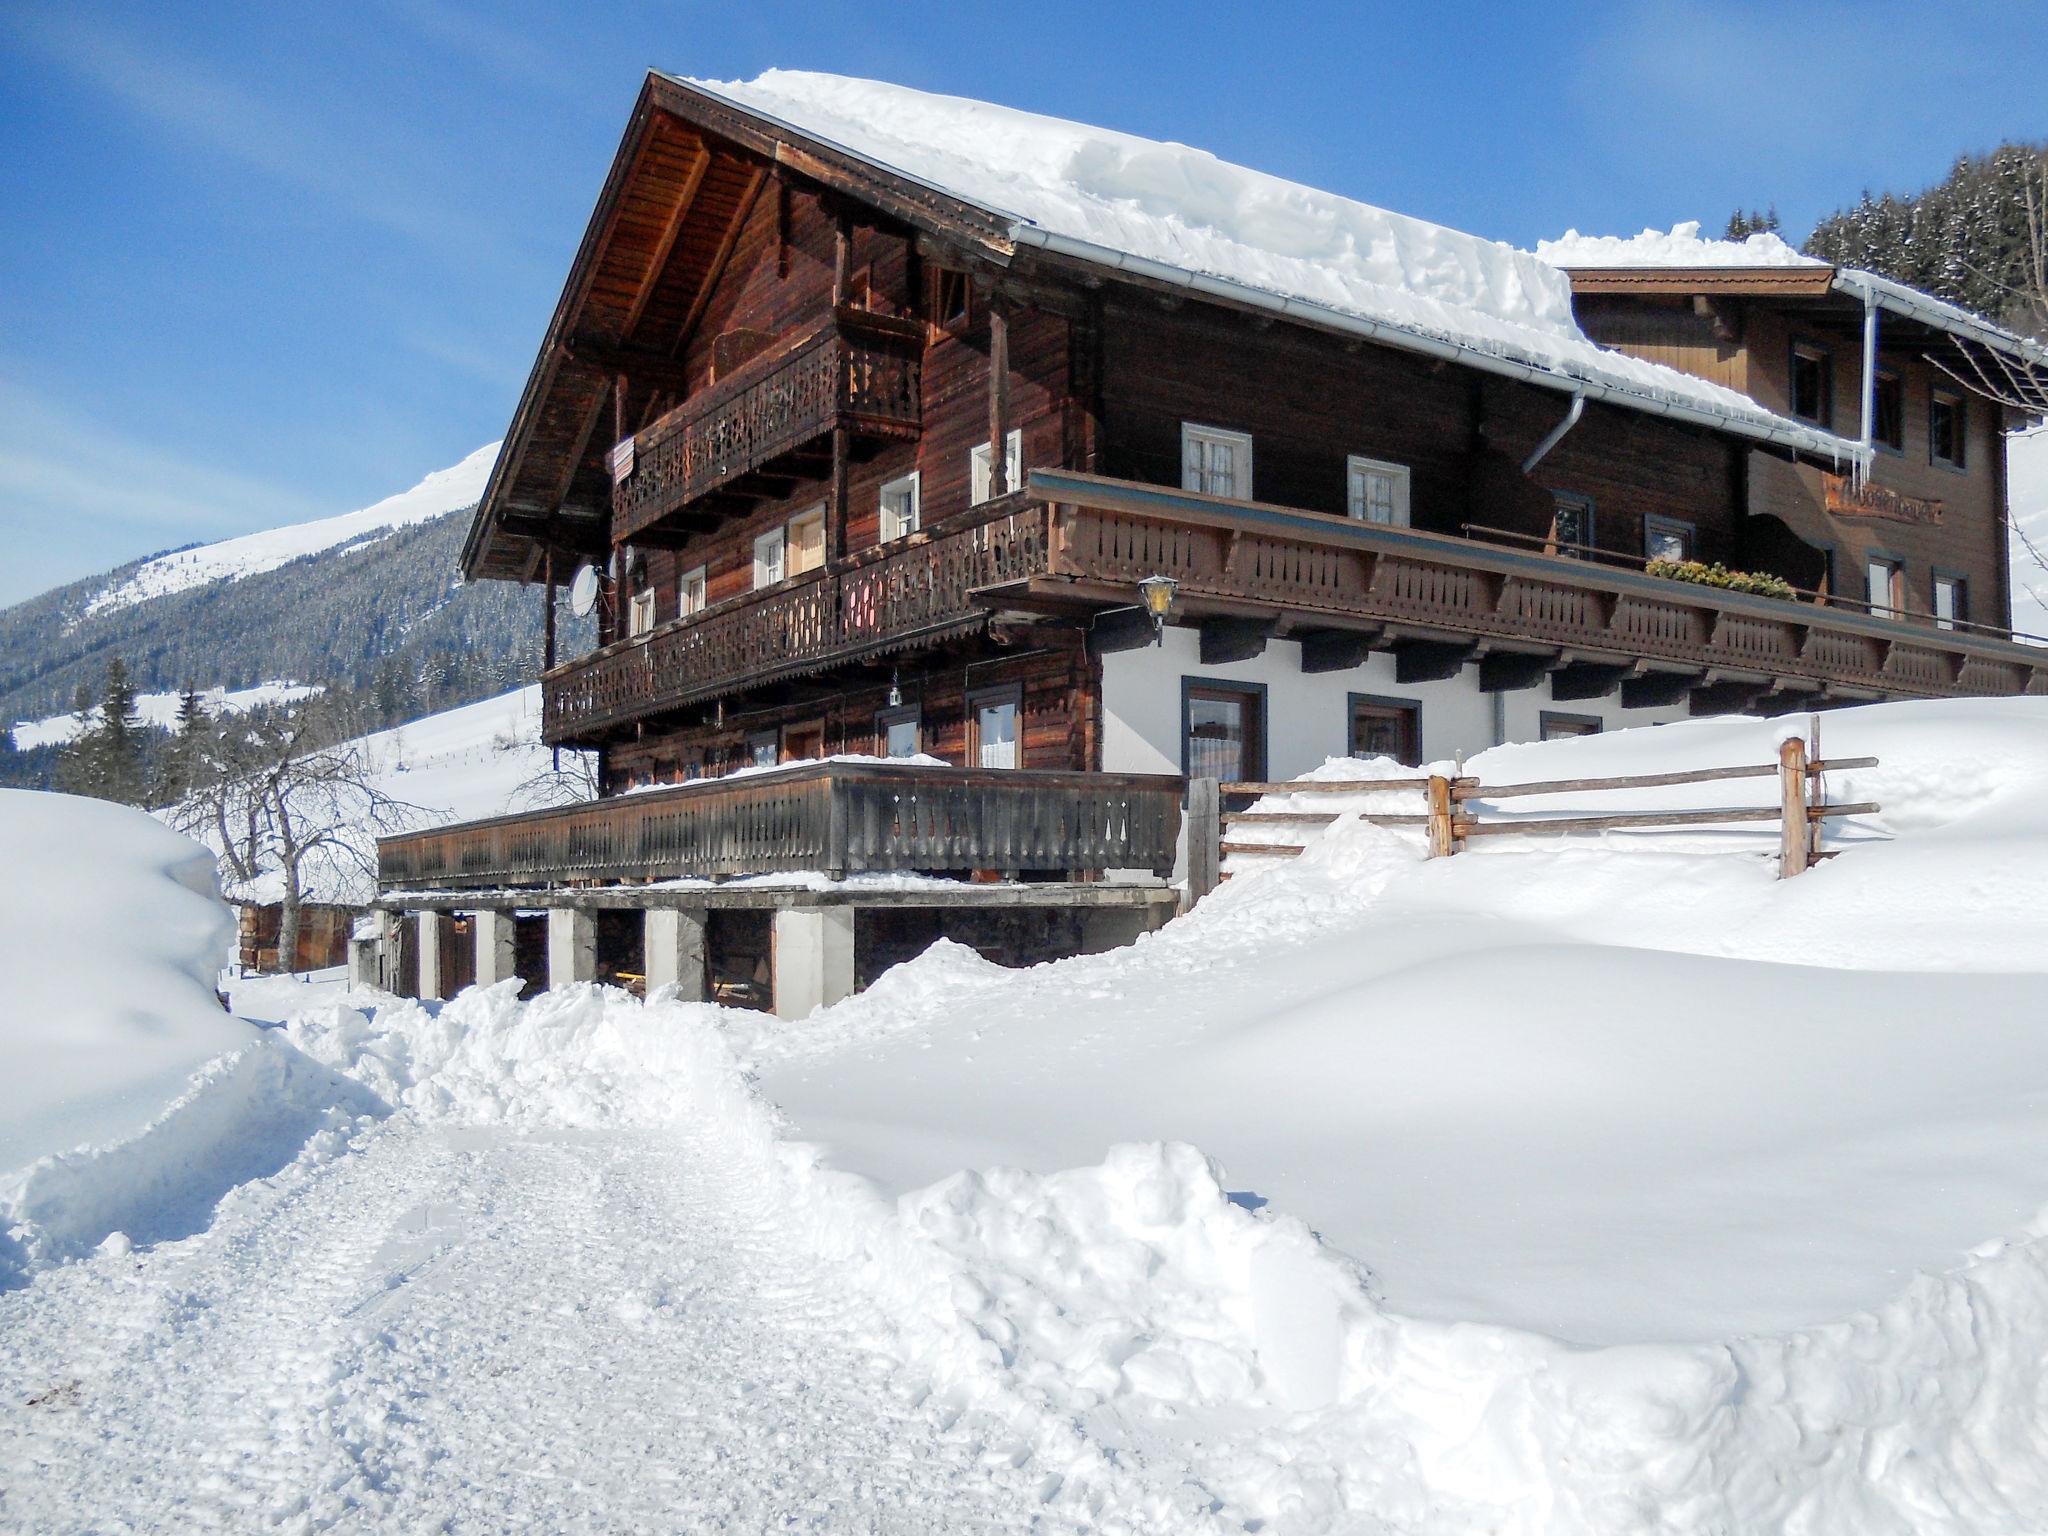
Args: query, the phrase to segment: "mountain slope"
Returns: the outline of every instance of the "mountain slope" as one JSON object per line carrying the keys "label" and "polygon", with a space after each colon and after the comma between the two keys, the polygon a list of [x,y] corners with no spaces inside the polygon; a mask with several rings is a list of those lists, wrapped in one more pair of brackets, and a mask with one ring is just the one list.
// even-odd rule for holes
{"label": "mountain slope", "polygon": [[[540,658],[542,603],[536,594],[506,583],[465,583],[456,571],[460,545],[494,447],[362,511],[144,560],[49,592],[0,612],[0,722],[43,720],[67,712],[81,683],[97,689],[108,660],[120,656],[138,690],[239,689],[278,679],[342,689],[376,689],[391,721],[495,693],[536,675]],[[564,646],[573,655],[588,639],[572,624],[565,627]]]}

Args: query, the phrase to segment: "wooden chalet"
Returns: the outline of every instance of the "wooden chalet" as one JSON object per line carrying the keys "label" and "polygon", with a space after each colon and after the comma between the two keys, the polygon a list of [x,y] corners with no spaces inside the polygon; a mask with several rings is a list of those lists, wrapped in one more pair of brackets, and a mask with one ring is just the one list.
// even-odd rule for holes
{"label": "wooden chalet", "polygon": [[[1857,438],[1732,379],[1594,344],[1572,319],[1570,286],[1536,258],[1165,146],[973,103],[825,76],[781,75],[720,87],[648,75],[462,552],[467,576],[535,583],[549,608],[584,567],[599,573],[597,649],[550,660],[543,680],[546,739],[598,753],[605,798],[592,806],[387,843],[386,906],[435,913],[734,903],[738,895],[634,897],[630,882],[804,869],[975,876],[1002,899],[1129,901],[1105,872],[1171,873],[1181,777],[1280,778],[1345,752],[1418,761],[1513,740],[1710,711],[1905,697],[2048,691],[2048,658],[2001,633],[2003,555],[1959,503],[1908,554],[1969,572],[1974,618],[1840,601],[1841,579],[1815,572],[1813,526],[1777,489],[1827,475],[1860,490],[1873,455]],[[1801,595],[1763,598],[1646,573],[1674,528],[1689,555],[1790,578]],[[732,770],[849,755],[904,760],[725,779]]]}

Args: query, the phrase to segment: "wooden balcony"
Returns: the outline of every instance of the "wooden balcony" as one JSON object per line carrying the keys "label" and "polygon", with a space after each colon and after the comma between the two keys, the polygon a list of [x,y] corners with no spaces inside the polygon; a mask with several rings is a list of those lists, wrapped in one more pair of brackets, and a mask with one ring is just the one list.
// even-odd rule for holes
{"label": "wooden balcony", "polygon": [[638,881],[816,870],[834,876],[881,871],[1049,873],[1135,869],[1170,875],[1180,828],[1182,780],[1171,776],[1086,774],[826,762],[805,768],[709,781],[383,839],[379,844],[380,891],[485,889],[586,882]]}
{"label": "wooden balcony", "polygon": [[613,491],[613,537],[618,542],[640,537],[661,520],[718,491],[733,488],[748,477],[792,468],[791,458],[829,438],[835,427],[845,424],[857,440],[914,438],[920,429],[920,362],[923,333],[915,323],[844,308],[799,336],[764,353],[670,411],[634,437],[633,468]]}
{"label": "wooden balcony", "polygon": [[593,744],[621,725],[751,685],[873,657],[979,627],[988,621],[988,608],[976,595],[982,588],[1023,580],[1046,568],[1046,513],[1019,493],[909,539],[870,549],[839,573],[814,572],[747,595],[558,667],[543,677],[543,739],[552,744]]}
{"label": "wooden balcony", "polygon": [[1587,698],[1619,690],[1625,705],[1695,702],[1710,708],[1742,707],[1769,698],[1813,700],[2048,693],[2048,650],[1984,632],[1954,630],[1797,601],[1751,596],[1501,545],[1060,470],[1031,470],[1027,495],[1051,507],[1046,573],[987,597],[1007,605],[1098,609],[1132,603],[1138,580],[1160,574],[1177,581],[1176,617],[1205,624],[1204,651],[1251,653],[1269,632],[1302,640],[1305,670],[1356,666],[1367,649],[1392,650],[1403,681],[1440,679],[1477,660],[1483,689],[1530,687],[1547,678],[1557,698]]}

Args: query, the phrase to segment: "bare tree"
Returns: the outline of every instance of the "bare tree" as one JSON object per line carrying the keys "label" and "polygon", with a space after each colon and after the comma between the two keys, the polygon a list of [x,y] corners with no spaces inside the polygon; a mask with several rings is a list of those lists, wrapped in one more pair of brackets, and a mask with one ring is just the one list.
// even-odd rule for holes
{"label": "bare tree", "polygon": [[515,810],[535,810],[587,802],[598,798],[597,757],[595,753],[572,751],[557,754],[557,765],[537,772],[515,787],[508,798],[508,808]]}
{"label": "bare tree", "polygon": [[376,766],[353,731],[357,723],[342,705],[318,698],[297,708],[220,721],[208,736],[191,791],[170,813],[174,825],[213,844],[233,884],[247,888],[274,871],[281,883],[279,949],[282,967],[290,969],[296,953],[308,877],[319,869],[374,881],[377,837],[416,825],[424,809],[389,794],[378,784]]}

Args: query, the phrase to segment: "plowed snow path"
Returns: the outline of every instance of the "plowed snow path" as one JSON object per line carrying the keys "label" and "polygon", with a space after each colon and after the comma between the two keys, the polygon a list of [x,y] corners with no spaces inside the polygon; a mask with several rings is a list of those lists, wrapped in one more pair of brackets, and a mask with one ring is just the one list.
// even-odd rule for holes
{"label": "plowed snow path", "polygon": [[987,1451],[964,1422],[891,1391],[888,1361],[862,1344],[883,1337],[881,1318],[800,1249],[768,1202],[728,1183],[686,1130],[521,1133],[428,1127],[400,1114],[336,1160],[232,1197],[207,1233],[151,1253],[67,1266],[0,1300],[0,1529],[43,1533],[121,1530],[683,1531],[768,1529],[910,1532],[1045,1529],[1033,1473]]}

